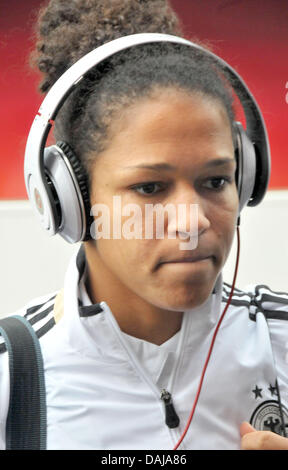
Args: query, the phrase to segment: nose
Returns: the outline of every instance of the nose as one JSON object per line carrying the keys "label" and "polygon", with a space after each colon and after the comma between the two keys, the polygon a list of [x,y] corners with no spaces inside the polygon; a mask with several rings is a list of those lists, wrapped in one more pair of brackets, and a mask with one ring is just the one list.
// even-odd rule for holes
{"label": "nose", "polygon": [[188,238],[197,238],[199,237],[210,228],[211,224],[206,212],[204,203],[199,195],[191,187],[189,190],[183,191],[174,199],[175,211],[176,216],[168,223],[168,235],[173,238],[178,237],[184,240]]}

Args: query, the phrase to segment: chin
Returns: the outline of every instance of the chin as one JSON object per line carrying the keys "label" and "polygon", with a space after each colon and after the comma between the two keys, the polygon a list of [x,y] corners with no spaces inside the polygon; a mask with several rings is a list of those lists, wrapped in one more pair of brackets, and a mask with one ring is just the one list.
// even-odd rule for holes
{"label": "chin", "polygon": [[181,289],[172,289],[164,295],[158,297],[156,305],[166,310],[177,311],[182,311],[187,310],[198,307],[204,303],[209,297],[213,290],[214,284],[210,286],[206,286],[203,288],[196,287],[192,288],[190,287],[189,291]]}

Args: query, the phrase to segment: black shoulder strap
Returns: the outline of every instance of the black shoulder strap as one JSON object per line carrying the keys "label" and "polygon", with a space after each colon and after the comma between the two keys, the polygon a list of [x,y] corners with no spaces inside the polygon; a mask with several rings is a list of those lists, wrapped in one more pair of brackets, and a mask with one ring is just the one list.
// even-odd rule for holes
{"label": "black shoulder strap", "polygon": [[42,450],[46,449],[46,400],[44,376],[43,362],[40,344],[36,334],[30,324],[25,318],[15,315],[0,320],[0,333],[4,338],[9,356],[10,386],[10,400],[7,420],[6,425],[6,449],[29,450]]}

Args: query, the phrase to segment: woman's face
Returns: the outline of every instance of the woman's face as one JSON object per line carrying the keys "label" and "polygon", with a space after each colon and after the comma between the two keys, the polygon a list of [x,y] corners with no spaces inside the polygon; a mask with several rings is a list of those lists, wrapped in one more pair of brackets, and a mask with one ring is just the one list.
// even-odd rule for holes
{"label": "woman's face", "polygon": [[[107,237],[92,242],[98,257],[110,277],[123,285],[123,289],[153,305],[164,309],[179,311],[194,307],[203,303],[212,291],[218,275],[227,259],[234,236],[238,211],[238,196],[234,177],[236,168],[231,130],[226,111],[216,100],[176,89],[157,90],[148,97],[142,99],[124,111],[111,128],[111,138],[108,148],[98,156],[92,172],[91,204],[104,204],[107,210],[98,214],[108,229],[108,216],[111,230]],[[170,203],[178,216],[170,219],[166,211],[161,236],[156,235],[156,215],[148,220],[147,204],[154,208],[157,203],[161,209]],[[189,234],[189,250],[182,237]],[[118,227],[113,237],[113,223]],[[95,221],[100,222],[94,209]],[[120,219],[122,232],[118,232]],[[99,230],[105,227],[99,224]],[[132,236],[129,240],[129,228]],[[195,218],[198,212],[198,222]]]}

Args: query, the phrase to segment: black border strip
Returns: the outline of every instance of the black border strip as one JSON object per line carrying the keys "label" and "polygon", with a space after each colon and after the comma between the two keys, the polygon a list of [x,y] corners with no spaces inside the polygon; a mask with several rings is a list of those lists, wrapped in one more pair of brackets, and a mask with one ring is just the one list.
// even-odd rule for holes
{"label": "black border strip", "polygon": [[26,314],[23,316],[26,318],[30,315],[31,315],[35,313],[42,307],[47,303],[55,299],[57,294],[56,294],[48,300],[41,304],[31,307],[26,310]]}

